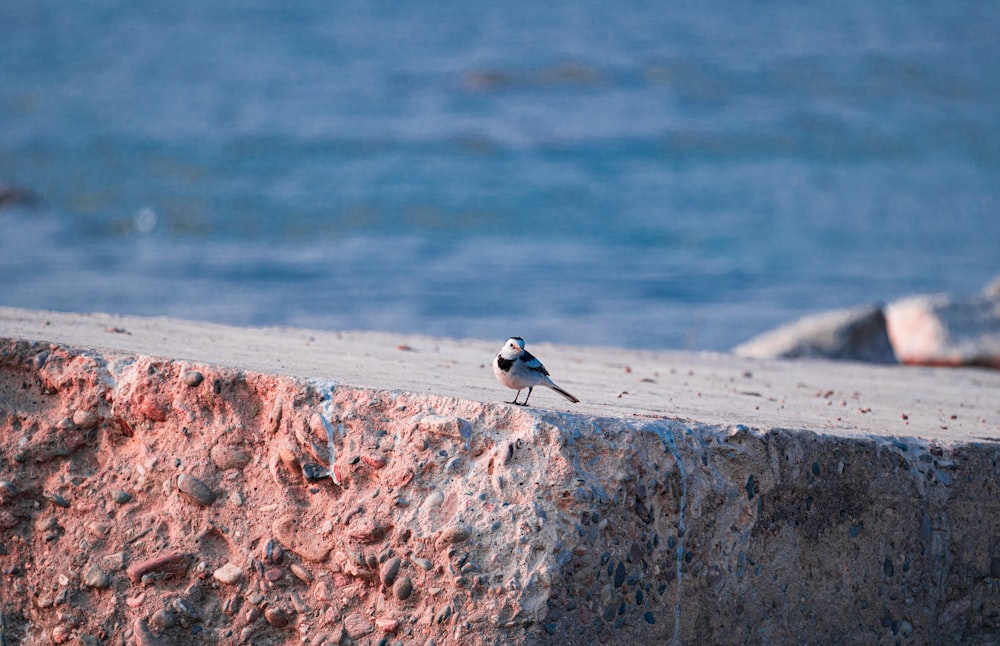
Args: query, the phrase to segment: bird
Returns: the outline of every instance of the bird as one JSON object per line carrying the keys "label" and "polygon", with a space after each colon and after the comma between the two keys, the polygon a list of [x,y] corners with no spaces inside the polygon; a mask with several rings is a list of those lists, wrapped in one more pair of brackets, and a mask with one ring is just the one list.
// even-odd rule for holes
{"label": "bird", "polygon": [[[527,406],[532,391],[535,386],[545,386],[555,391],[574,403],[578,403],[579,399],[554,383],[549,377],[549,373],[540,361],[524,348],[526,342],[520,337],[509,337],[493,361],[494,372],[499,382],[506,387],[517,390],[513,401],[507,403],[523,406]],[[517,400],[522,389],[528,388],[528,392],[523,402],[519,403]]]}

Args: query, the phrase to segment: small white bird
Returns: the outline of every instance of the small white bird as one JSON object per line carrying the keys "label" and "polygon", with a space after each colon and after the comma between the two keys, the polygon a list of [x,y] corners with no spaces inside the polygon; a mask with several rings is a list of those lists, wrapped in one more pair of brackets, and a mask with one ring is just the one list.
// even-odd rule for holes
{"label": "small white bird", "polygon": [[[506,387],[517,390],[513,401],[508,402],[517,405],[526,406],[534,386],[544,386],[550,388],[575,403],[580,402],[577,398],[554,383],[542,363],[529,352],[524,349],[525,341],[519,337],[511,337],[504,344],[501,350],[496,356],[493,363],[494,372],[499,382]],[[528,392],[523,403],[518,404],[517,399],[523,388],[528,388]]]}

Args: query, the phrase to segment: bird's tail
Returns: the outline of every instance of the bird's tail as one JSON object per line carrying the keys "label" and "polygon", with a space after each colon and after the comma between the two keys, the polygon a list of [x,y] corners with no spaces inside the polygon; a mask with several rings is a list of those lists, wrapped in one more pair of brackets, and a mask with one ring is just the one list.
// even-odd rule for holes
{"label": "bird's tail", "polygon": [[580,400],[570,393],[557,385],[549,381],[548,386],[555,391],[574,403],[579,403]]}

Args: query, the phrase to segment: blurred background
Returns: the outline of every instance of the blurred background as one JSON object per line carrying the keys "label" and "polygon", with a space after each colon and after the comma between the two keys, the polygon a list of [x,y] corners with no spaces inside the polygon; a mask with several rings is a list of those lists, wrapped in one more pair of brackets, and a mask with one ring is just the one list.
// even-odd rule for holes
{"label": "blurred background", "polygon": [[501,340],[515,334],[536,341],[628,347],[723,350],[774,326],[818,310],[886,301],[920,291],[978,292],[1000,271],[1000,2],[809,2],[505,3],[108,1],[62,2],[27,0],[0,3],[0,306],[172,316],[243,325],[288,325],[325,329],[367,329]]}

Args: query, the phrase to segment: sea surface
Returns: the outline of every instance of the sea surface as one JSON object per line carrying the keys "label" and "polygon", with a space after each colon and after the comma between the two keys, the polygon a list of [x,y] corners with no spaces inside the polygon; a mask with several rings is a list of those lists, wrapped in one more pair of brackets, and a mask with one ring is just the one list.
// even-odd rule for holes
{"label": "sea surface", "polygon": [[243,325],[376,330],[489,339],[518,335],[537,341],[660,349],[724,350],[762,331],[819,310],[882,302],[919,292],[978,293],[1000,270],[1000,2],[706,2],[340,2],[26,0],[0,3],[0,181],[8,195],[0,210],[0,306],[179,317]]}

